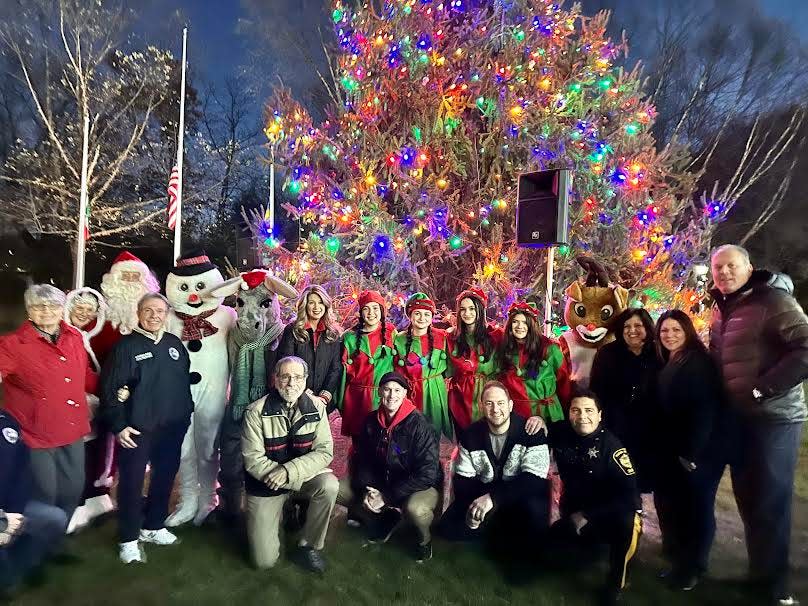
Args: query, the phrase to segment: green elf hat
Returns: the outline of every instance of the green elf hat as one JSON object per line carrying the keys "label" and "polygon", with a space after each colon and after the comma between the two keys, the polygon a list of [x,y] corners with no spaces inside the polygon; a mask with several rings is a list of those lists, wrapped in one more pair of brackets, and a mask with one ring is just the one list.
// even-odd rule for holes
{"label": "green elf hat", "polygon": [[435,314],[436,312],[436,308],[434,302],[430,299],[428,295],[422,292],[416,292],[408,298],[405,307],[405,313],[408,318],[415,310],[427,310]]}

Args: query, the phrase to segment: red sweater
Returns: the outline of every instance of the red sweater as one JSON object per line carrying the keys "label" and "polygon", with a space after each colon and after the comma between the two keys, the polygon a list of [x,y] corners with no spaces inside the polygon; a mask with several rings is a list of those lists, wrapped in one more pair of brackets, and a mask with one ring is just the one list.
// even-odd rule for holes
{"label": "red sweater", "polygon": [[55,344],[38,332],[30,322],[26,322],[13,333],[0,337],[0,369],[5,399],[5,407],[18,421],[21,427],[23,440],[30,448],[52,448],[67,445],[80,439],[90,431],[86,394],[97,389],[97,377],[91,369],[81,336],[78,331],[64,322],[60,322],[60,334]]}

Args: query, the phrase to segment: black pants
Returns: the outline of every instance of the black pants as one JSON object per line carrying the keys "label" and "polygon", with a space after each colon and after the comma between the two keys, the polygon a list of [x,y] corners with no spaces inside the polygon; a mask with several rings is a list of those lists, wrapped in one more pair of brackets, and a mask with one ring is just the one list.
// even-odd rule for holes
{"label": "black pants", "polygon": [[231,407],[227,407],[220,426],[219,442],[220,446],[220,468],[218,476],[219,483],[220,509],[226,514],[239,516],[242,512],[242,495],[244,491],[244,467],[241,449],[241,437],[242,421],[233,419]]}
{"label": "black pants", "polygon": [[791,532],[791,517],[794,480],[801,440],[802,423],[785,423],[779,424],[759,419],[741,419],[733,440],[735,457],[730,462],[733,488],[740,515],[743,521],[749,562],[750,575],[764,584],[774,597],[783,597],[789,593],[789,559]]}
{"label": "black pants", "polygon": [[669,457],[660,465],[655,488],[654,499],[661,531],[665,556],[676,571],[686,574],[703,574],[708,568],[709,555],[716,531],[715,510],[716,493],[723,471],[723,464],[709,460],[700,462],[696,470],[688,472],[675,457]]}
{"label": "black pants", "polygon": [[606,544],[609,549],[609,570],[606,583],[607,589],[612,592],[618,592],[624,588],[628,575],[629,564],[636,551],[642,530],[642,519],[639,513],[631,511],[608,518],[590,520],[581,530],[581,535],[577,534],[574,526],[569,517],[563,517],[553,524],[550,530],[551,553],[573,562],[580,561],[581,555],[590,554],[592,545]]}
{"label": "black pants", "polygon": [[[187,419],[183,421],[158,428],[152,431],[141,431],[141,435],[132,437],[138,446],[132,450],[118,446],[117,454],[119,479],[118,494],[119,539],[121,543],[136,540],[141,529],[156,530],[163,528],[168,511],[169,500],[179,465],[181,445],[189,425]],[[146,465],[151,464],[149,492],[144,505],[142,492]]]}
{"label": "black pants", "polygon": [[535,545],[535,541],[547,530],[549,517],[549,501],[545,492],[520,501],[497,507],[487,514],[483,523],[476,529],[470,529],[466,523],[466,515],[473,499],[455,500],[443,515],[438,526],[438,534],[451,541],[476,541],[484,539],[502,541],[508,543]]}

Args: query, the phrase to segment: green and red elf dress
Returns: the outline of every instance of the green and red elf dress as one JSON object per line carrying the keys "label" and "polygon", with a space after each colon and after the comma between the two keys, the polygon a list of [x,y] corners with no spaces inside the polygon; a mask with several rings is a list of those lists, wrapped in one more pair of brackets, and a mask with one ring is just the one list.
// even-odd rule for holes
{"label": "green and red elf dress", "polygon": [[[374,331],[367,333],[354,330],[344,332],[343,337],[342,364],[343,368],[339,407],[342,418],[342,434],[356,439],[361,433],[368,415],[379,407],[378,385],[382,376],[394,369],[394,358],[393,339],[395,335],[395,327],[388,323],[381,323]],[[365,291],[359,295],[359,305],[360,311],[368,302],[377,302],[384,311],[386,302],[377,291]]]}
{"label": "green and red elf dress", "polygon": [[[494,325],[487,325],[487,331],[492,344],[492,350],[486,358],[480,346],[473,342],[473,336],[470,343],[470,352],[462,356],[458,347],[458,340],[464,338],[464,327],[458,316],[457,331],[449,336],[449,359],[448,404],[449,410],[457,426],[462,430],[483,417],[480,398],[484,384],[498,375],[498,365],[495,353],[502,339],[502,329]],[[487,305],[487,297],[481,290],[473,288],[460,293],[456,300],[458,304],[463,298],[475,298],[480,301],[483,310]],[[485,323],[485,317],[477,319]]]}
{"label": "green and red elf dress", "polygon": [[[513,410],[525,418],[539,415],[548,423],[564,419],[565,415],[562,403],[567,404],[571,393],[571,385],[568,365],[559,345],[553,341],[542,336],[544,355],[535,372],[531,375],[528,369],[528,359],[523,345],[520,344],[518,353],[514,354],[501,370],[499,379],[505,386],[514,404]],[[515,303],[509,310],[509,315],[516,313],[530,314],[538,320],[537,310],[525,303]]]}
{"label": "green and red elf dress", "polygon": [[[423,413],[432,424],[437,432],[453,440],[453,429],[448,410],[448,396],[445,376],[448,368],[448,337],[446,331],[430,326],[426,334],[420,337],[411,337],[411,327],[406,331],[397,334],[394,341],[396,371],[405,376],[412,386],[409,396],[416,408]],[[416,309],[424,309],[435,313],[435,306],[425,293],[416,293],[408,299],[404,310],[408,318]]]}

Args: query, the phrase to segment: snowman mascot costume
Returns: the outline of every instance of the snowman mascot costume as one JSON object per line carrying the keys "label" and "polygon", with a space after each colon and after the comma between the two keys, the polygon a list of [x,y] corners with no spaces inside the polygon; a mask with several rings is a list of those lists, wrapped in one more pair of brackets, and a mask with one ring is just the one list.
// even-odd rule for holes
{"label": "snowman mascot costume", "polygon": [[227,340],[229,332],[236,322],[236,311],[222,304],[223,298],[211,296],[211,291],[224,282],[223,276],[203,251],[197,251],[179,258],[166,281],[166,295],[172,307],[167,323],[167,330],[181,339],[189,353],[191,391],[195,406],[190,426],[182,444],[180,468],[180,501],[176,509],[166,520],[166,526],[175,527],[193,520],[195,525],[201,525],[217,504],[216,481],[219,464],[217,434],[225,409],[229,375]]}

